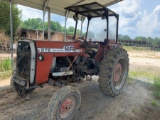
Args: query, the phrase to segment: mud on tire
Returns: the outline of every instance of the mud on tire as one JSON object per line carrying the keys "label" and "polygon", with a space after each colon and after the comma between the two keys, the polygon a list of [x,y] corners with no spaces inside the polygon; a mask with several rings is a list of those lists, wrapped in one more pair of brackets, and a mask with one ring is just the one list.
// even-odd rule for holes
{"label": "mud on tire", "polygon": [[100,66],[99,79],[98,81],[100,85],[101,90],[106,94],[114,97],[120,94],[122,90],[128,76],[129,62],[128,55],[126,51],[124,49],[120,48],[116,48],[116,49],[109,50],[108,49],[107,54],[105,54],[101,64]]}
{"label": "mud on tire", "polygon": [[49,103],[47,112],[48,118],[50,120],[71,120],[75,117],[74,116],[78,110],[80,106],[81,100],[81,96],[79,90],[73,87],[69,86],[64,86],[66,87],[61,88],[59,91],[54,94]]}

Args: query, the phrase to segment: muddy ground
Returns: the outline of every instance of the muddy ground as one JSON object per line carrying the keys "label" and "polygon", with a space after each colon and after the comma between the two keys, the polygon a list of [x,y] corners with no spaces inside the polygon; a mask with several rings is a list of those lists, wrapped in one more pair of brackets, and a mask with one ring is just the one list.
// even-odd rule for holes
{"label": "muddy ground", "polygon": [[[128,82],[124,89],[122,94],[119,96],[115,98],[110,97],[103,94],[100,89],[96,79],[95,77],[95,80],[91,82],[86,81],[82,81],[80,85],[76,86],[80,89],[82,97],[82,101],[81,106],[75,118],[73,119],[78,120],[160,120],[160,108],[152,106],[151,104],[152,99],[153,100],[150,84],[142,82],[138,80]],[[57,87],[55,88],[51,86],[45,84],[44,88],[39,88],[34,91],[30,94],[27,97],[31,99],[24,99],[19,97],[10,90],[5,90],[0,92],[0,119],[3,120],[43,120],[47,119],[47,107],[50,100],[50,99],[59,88]]]}
{"label": "muddy ground", "polygon": [[[144,81],[136,80],[128,80],[123,90],[122,94],[115,98],[104,95],[100,90],[99,85],[97,81],[98,77],[94,76],[93,81],[83,81],[79,84],[74,83],[73,86],[77,86],[80,90],[82,98],[81,106],[74,120],[160,120],[160,107],[151,105],[151,103],[154,99],[152,91],[152,85]],[[45,85],[43,88],[39,88],[34,91],[25,98],[20,98],[9,89],[3,89],[3,91],[1,86],[0,95],[0,120],[47,120],[47,107],[51,97],[53,96],[55,92],[61,89],[57,87],[53,87],[49,85]],[[140,57],[136,54],[138,61],[132,59],[132,54],[135,59],[135,54],[130,53],[131,64],[130,68],[131,68],[140,64],[139,61]],[[146,64],[149,62],[154,66],[155,59],[160,63],[159,59],[154,58],[149,58],[149,60]]]}

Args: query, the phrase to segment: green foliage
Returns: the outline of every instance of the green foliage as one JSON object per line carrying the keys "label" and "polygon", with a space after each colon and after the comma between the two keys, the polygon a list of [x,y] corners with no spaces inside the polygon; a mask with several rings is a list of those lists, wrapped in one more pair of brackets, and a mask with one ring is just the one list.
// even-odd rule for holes
{"label": "green foliage", "polygon": [[[141,41],[146,41],[147,42],[147,46],[151,46],[149,47],[156,46],[160,46],[160,38],[157,37],[155,38],[148,37],[148,38],[142,36],[138,36],[136,37],[132,40]],[[127,35],[123,35],[119,34],[118,37],[119,40],[131,40],[131,38]]]}
{"label": "green foliage", "polygon": [[[25,29],[30,29],[43,30],[43,23],[42,19],[38,18],[34,18],[26,20],[21,23],[20,28]],[[51,25],[50,26],[52,31],[64,32],[64,30],[65,28],[61,26],[62,25],[58,22],[51,21]],[[73,26],[70,26],[66,31],[66,33],[70,35],[74,35],[75,29]],[[89,31],[88,34],[88,36],[95,37],[95,34],[91,31]],[[44,30],[48,30],[48,22],[45,22],[44,25]],[[76,34],[79,35],[80,35],[80,31],[81,32],[78,28]],[[85,36],[86,34],[84,33],[83,35]]]}
{"label": "green foliage", "polygon": [[[58,32],[62,32],[63,30],[62,27],[59,22],[54,22],[54,21],[51,21],[51,29],[52,31],[58,31]],[[48,26],[47,26],[47,29],[48,29]],[[48,24],[47,24],[48,25]]]}
{"label": "green foliage", "polygon": [[[34,18],[26,20],[21,23],[20,28],[26,29],[30,29],[43,30],[43,23],[42,19],[38,18]],[[51,25],[50,26],[52,31],[62,31],[63,29],[59,22],[57,22],[51,21]],[[48,22],[44,22],[44,30],[48,30]]]}
{"label": "green foliage", "polygon": [[148,80],[148,82],[152,82],[155,76],[155,74],[149,71],[141,70],[135,70],[137,71],[133,70],[135,71],[130,70],[129,73],[129,77],[134,78],[140,78],[140,77],[144,79]]}
{"label": "green foliage", "polygon": [[152,100],[151,103],[153,106],[159,106],[160,108],[160,103],[156,100]]}
{"label": "green foliage", "polygon": [[10,77],[12,74],[12,70],[10,70],[8,71],[0,72],[0,80],[3,79]]}
{"label": "green foliage", "polygon": [[[10,6],[9,2],[4,0],[0,0],[0,29],[4,30],[6,33],[6,34],[10,35]],[[19,10],[18,9],[16,5],[13,5],[12,9],[13,13],[12,12],[13,20],[13,34],[15,34],[17,29],[20,24],[21,20],[21,11]]]}
{"label": "green foliage", "polygon": [[36,29],[41,30],[42,28],[42,20],[39,18],[35,18],[37,19],[29,19],[22,22],[20,27],[26,29]]}
{"label": "green foliage", "polygon": [[7,71],[11,70],[11,60],[8,58],[5,59],[0,61],[0,71]]}
{"label": "green foliage", "polygon": [[151,46],[160,46],[160,38],[157,37],[155,38],[148,37],[148,38],[140,36],[141,37],[135,37],[135,40],[140,41],[147,41],[150,45]]}
{"label": "green foliage", "polygon": [[123,35],[119,34],[118,37],[119,40],[131,40],[131,38],[127,35]]}
{"label": "green foliage", "polygon": [[146,51],[147,53],[147,51],[151,52],[150,48],[148,47],[143,47],[129,46],[123,46],[123,48],[129,52],[138,51]]}
{"label": "green foliage", "polygon": [[11,76],[12,75],[11,64],[11,60],[8,58],[4,58],[6,59],[0,60],[0,79],[4,79]]}
{"label": "green foliage", "polygon": [[146,41],[147,40],[146,37],[145,37],[139,36],[141,37],[135,37],[135,40],[140,41]]}
{"label": "green foliage", "polygon": [[160,100],[160,76],[156,77],[155,77],[153,86],[154,92],[155,97]]}
{"label": "green foliage", "polygon": [[67,30],[67,34],[73,35],[75,30],[74,27],[70,26]]}

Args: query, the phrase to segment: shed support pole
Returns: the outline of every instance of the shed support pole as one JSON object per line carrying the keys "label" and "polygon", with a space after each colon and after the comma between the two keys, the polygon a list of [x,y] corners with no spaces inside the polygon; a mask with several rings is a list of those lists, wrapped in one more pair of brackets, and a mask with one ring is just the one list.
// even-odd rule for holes
{"label": "shed support pole", "polygon": [[69,14],[69,12],[67,10],[65,13],[65,26],[64,37],[64,41],[66,41],[66,33],[67,31],[66,32],[67,27],[66,24],[67,26],[67,21]]}
{"label": "shed support pole", "polygon": [[81,22],[81,30],[80,37],[82,37],[82,32],[84,19],[83,20],[83,16],[82,15]]}
{"label": "shed support pole", "polygon": [[45,16],[47,5],[48,7],[49,0],[44,0],[43,7],[42,6],[43,12],[43,40],[44,38],[44,28]]}
{"label": "shed support pole", "polygon": [[11,65],[13,71],[14,69],[14,65],[13,52],[13,26],[12,13],[12,0],[10,0],[10,45],[11,59]]}
{"label": "shed support pole", "polygon": [[50,8],[48,8],[48,40],[50,40],[51,36],[51,28],[50,27],[51,23],[50,14],[51,16],[50,12]]}
{"label": "shed support pole", "polygon": [[118,40],[118,35],[119,23],[119,15],[116,16],[117,20],[117,25],[116,29],[117,27],[116,32],[116,44]]}
{"label": "shed support pole", "polygon": [[43,41],[44,39],[44,27],[45,15],[45,11],[43,11]]}
{"label": "shed support pole", "polygon": [[66,29],[67,17],[65,15],[65,30],[64,37],[64,41],[66,41]]}

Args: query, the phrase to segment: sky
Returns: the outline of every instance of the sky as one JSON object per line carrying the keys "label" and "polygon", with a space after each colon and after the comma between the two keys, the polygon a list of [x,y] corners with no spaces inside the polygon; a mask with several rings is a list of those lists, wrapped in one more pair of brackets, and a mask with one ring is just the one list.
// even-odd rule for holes
{"label": "sky", "polygon": [[[119,28],[119,34],[125,35],[129,35],[132,39],[133,38],[137,36],[153,37],[151,38],[159,37],[160,39],[160,0],[125,0],[121,2],[108,7],[109,8],[114,11],[120,15]],[[22,10],[22,20],[26,20],[29,18],[42,18],[42,11],[19,5],[18,4],[18,8]],[[57,14],[52,14],[51,16],[51,20],[54,21],[58,21],[63,27],[65,18],[63,16],[55,15]],[[67,27],[72,26],[74,26],[75,22],[71,19],[68,19],[67,23]],[[46,20],[47,18],[47,14],[45,18]],[[80,27],[80,23],[78,26]]]}

